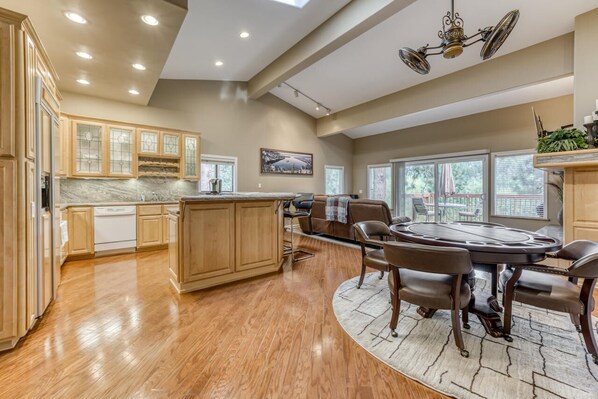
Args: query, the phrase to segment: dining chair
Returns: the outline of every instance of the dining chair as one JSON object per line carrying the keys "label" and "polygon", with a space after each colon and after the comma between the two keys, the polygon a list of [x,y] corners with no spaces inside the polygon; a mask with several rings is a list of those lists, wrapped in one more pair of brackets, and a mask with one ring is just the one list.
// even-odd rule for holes
{"label": "dining chair", "polygon": [[[385,241],[392,240],[394,241],[394,237],[386,224],[380,221],[366,221],[353,224],[355,231],[355,235],[359,242],[361,247],[362,263],[360,278],[357,287],[359,289],[363,283],[366,271],[366,266],[380,271],[380,279],[384,278],[384,272],[389,270],[389,265],[385,258],[383,247]],[[372,246],[375,248],[368,251],[366,245]]]}
{"label": "dining chair", "polygon": [[386,259],[391,266],[389,277],[389,286],[391,293],[392,314],[390,324],[391,336],[398,337],[397,329],[401,300],[427,308],[451,310],[452,329],[455,343],[463,357],[468,357],[469,353],[465,348],[459,318],[459,310],[461,310],[463,327],[469,330],[468,317],[468,309],[471,298],[471,290],[467,280],[462,277],[471,274],[473,268],[468,250],[462,248],[442,247],[396,242],[384,243],[384,252]]}
{"label": "dining chair", "polygon": [[[574,261],[568,269],[537,264],[525,265],[516,265],[505,270],[500,276],[500,284],[503,291],[504,319],[504,330],[506,334],[510,334],[512,323],[512,302],[516,301],[529,305],[559,312],[568,313],[577,329],[581,331],[588,352],[592,355],[594,363],[598,364],[598,349],[593,332],[592,319],[592,312],[594,308],[593,292],[598,278],[598,243],[584,240],[572,242],[550,256]],[[578,279],[584,279],[581,288],[577,283]]]}
{"label": "dining chair", "polygon": [[427,207],[424,202],[424,199],[420,197],[414,197],[413,199],[412,197],[412,201],[414,212],[414,219],[413,217],[414,221],[418,215],[425,216],[425,222],[429,221],[430,216],[434,216],[434,211],[430,211]]}

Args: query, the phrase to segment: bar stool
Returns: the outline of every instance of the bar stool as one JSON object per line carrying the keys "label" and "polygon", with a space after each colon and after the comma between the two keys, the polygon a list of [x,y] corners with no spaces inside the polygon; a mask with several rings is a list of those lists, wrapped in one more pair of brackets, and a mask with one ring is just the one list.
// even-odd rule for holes
{"label": "bar stool", "polygon": [[[288,201],[283,204],[284,219],[290,219],[291,233],[291,240],[286,242],[290,243],[290,246],[285,246],[284,255],[291,255],[292,262],[296,262],[310,258],[314,256],[314,254],[294,247],[294,220],[300,218],[310,217],[314,201],[314,193],[299,193],[298,197],[291,201]],[[290,210],[291,203],[295,209],[294,212]],[[296,256],[296,254],[300,254],[300,256]]]}

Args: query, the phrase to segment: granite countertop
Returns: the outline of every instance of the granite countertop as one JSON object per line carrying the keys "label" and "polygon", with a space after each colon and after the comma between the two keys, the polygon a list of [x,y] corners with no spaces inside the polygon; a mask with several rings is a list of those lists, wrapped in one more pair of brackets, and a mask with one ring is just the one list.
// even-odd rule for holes
{"label": "granite countertop", "polygon": [[88,206],[98,207],[103,206],[120,206],[143,205],[171,205],[178,204],[178,200],[170,200],[166,201],[125,201],[103,202],[88,202],[66,203],[60,203],[60,210],[65,209],[69,207]]}
{"label": "granite countertop", "polygon": [[247,200],[290,200],[295,198],[298,194],[287,192],[233,192],[235,193],[212,194],[202,194],[194,196],[187,196],[181,197],[181,202],[199,202],[222,201]]}

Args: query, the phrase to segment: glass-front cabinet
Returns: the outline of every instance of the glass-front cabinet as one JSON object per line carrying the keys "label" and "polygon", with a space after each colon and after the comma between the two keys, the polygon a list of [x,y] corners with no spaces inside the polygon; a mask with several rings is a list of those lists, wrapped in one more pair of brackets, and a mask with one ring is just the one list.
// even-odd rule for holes
{"label": "glass-front cabinet", "polygon": [[160,155],[160,135],[159,131],[152,130],[146,129],[139,129],[139,137],[138,135],[139,143],[139,154],[141,155],[156,156]]}
{"label": "glass-front cabinet", "polygon": [[135,139],[134,129],[130,127],[116,126],[108,126],[109,136],[109,151],[108,155],[109,163],[109,175],[119,177],[133,177],[135,174],[135,161],[134,157]]}
{"label": "glass-front cabinet", "polygon": [[103,133],[104,129],[103,124],[87,121],[80,121],[74,120],[72,123],[72,131],[74,134],[73,147],[73,153],[72,174],[76,176],[100,176],[104,174],[103,165],[104,158],[103,149],[104,140]]}
{"label": "glass-front cabinet", "polygon": [[181,156],[180,149],[180,137],[181,137],[179,133],[163,132],[161,134],[162,141],[161,156],[166,157],[170,157],[177,158]]}
{"label": "glass-front cabinet", "polygon": [[183,134],[183,157],[182,178],[189,180],[198,180],[200,175],[200,143],[199,136],[195,135],[191,135]]}

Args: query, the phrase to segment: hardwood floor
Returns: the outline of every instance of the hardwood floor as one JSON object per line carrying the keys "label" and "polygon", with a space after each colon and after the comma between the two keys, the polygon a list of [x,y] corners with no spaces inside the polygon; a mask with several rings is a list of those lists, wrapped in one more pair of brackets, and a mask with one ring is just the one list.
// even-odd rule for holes
{"label": "hardwood floor", "polygon": [[359,274],[359,250],[303,237],[299,241],[303,247],[316,253],[316,257],[298,263],[281,273],[190,294],[177,295],[168,284],[167,251],[159,251],[65,263],[58,297],[37,328],[12,351],[0,355],[0,398],[33,397],[110,397],[261,398],[265,397],[310,398],[396,397],[407,398],[438,398],[442,396],[404,377],[372,357],[346,335],[334,317],[331,300],[334,292],[340,283]]}
{"label": "hardwood floor", "polygon": [[316,253],[316,257],[298,263],[281,273],[190,294],[177,295],[168,284],[167,251],[150,252],[66,263],[58,296],[37,328],[12,351],[0,355],[0,398],[40,397],[65,398],[97,397],[274,398],[442,398],[445,397],[401,375],[374,358],[352,341],[337,323],[333,313],[331,298],[339,283],[359,274],[359,250],[301,236],[299,245]]}

